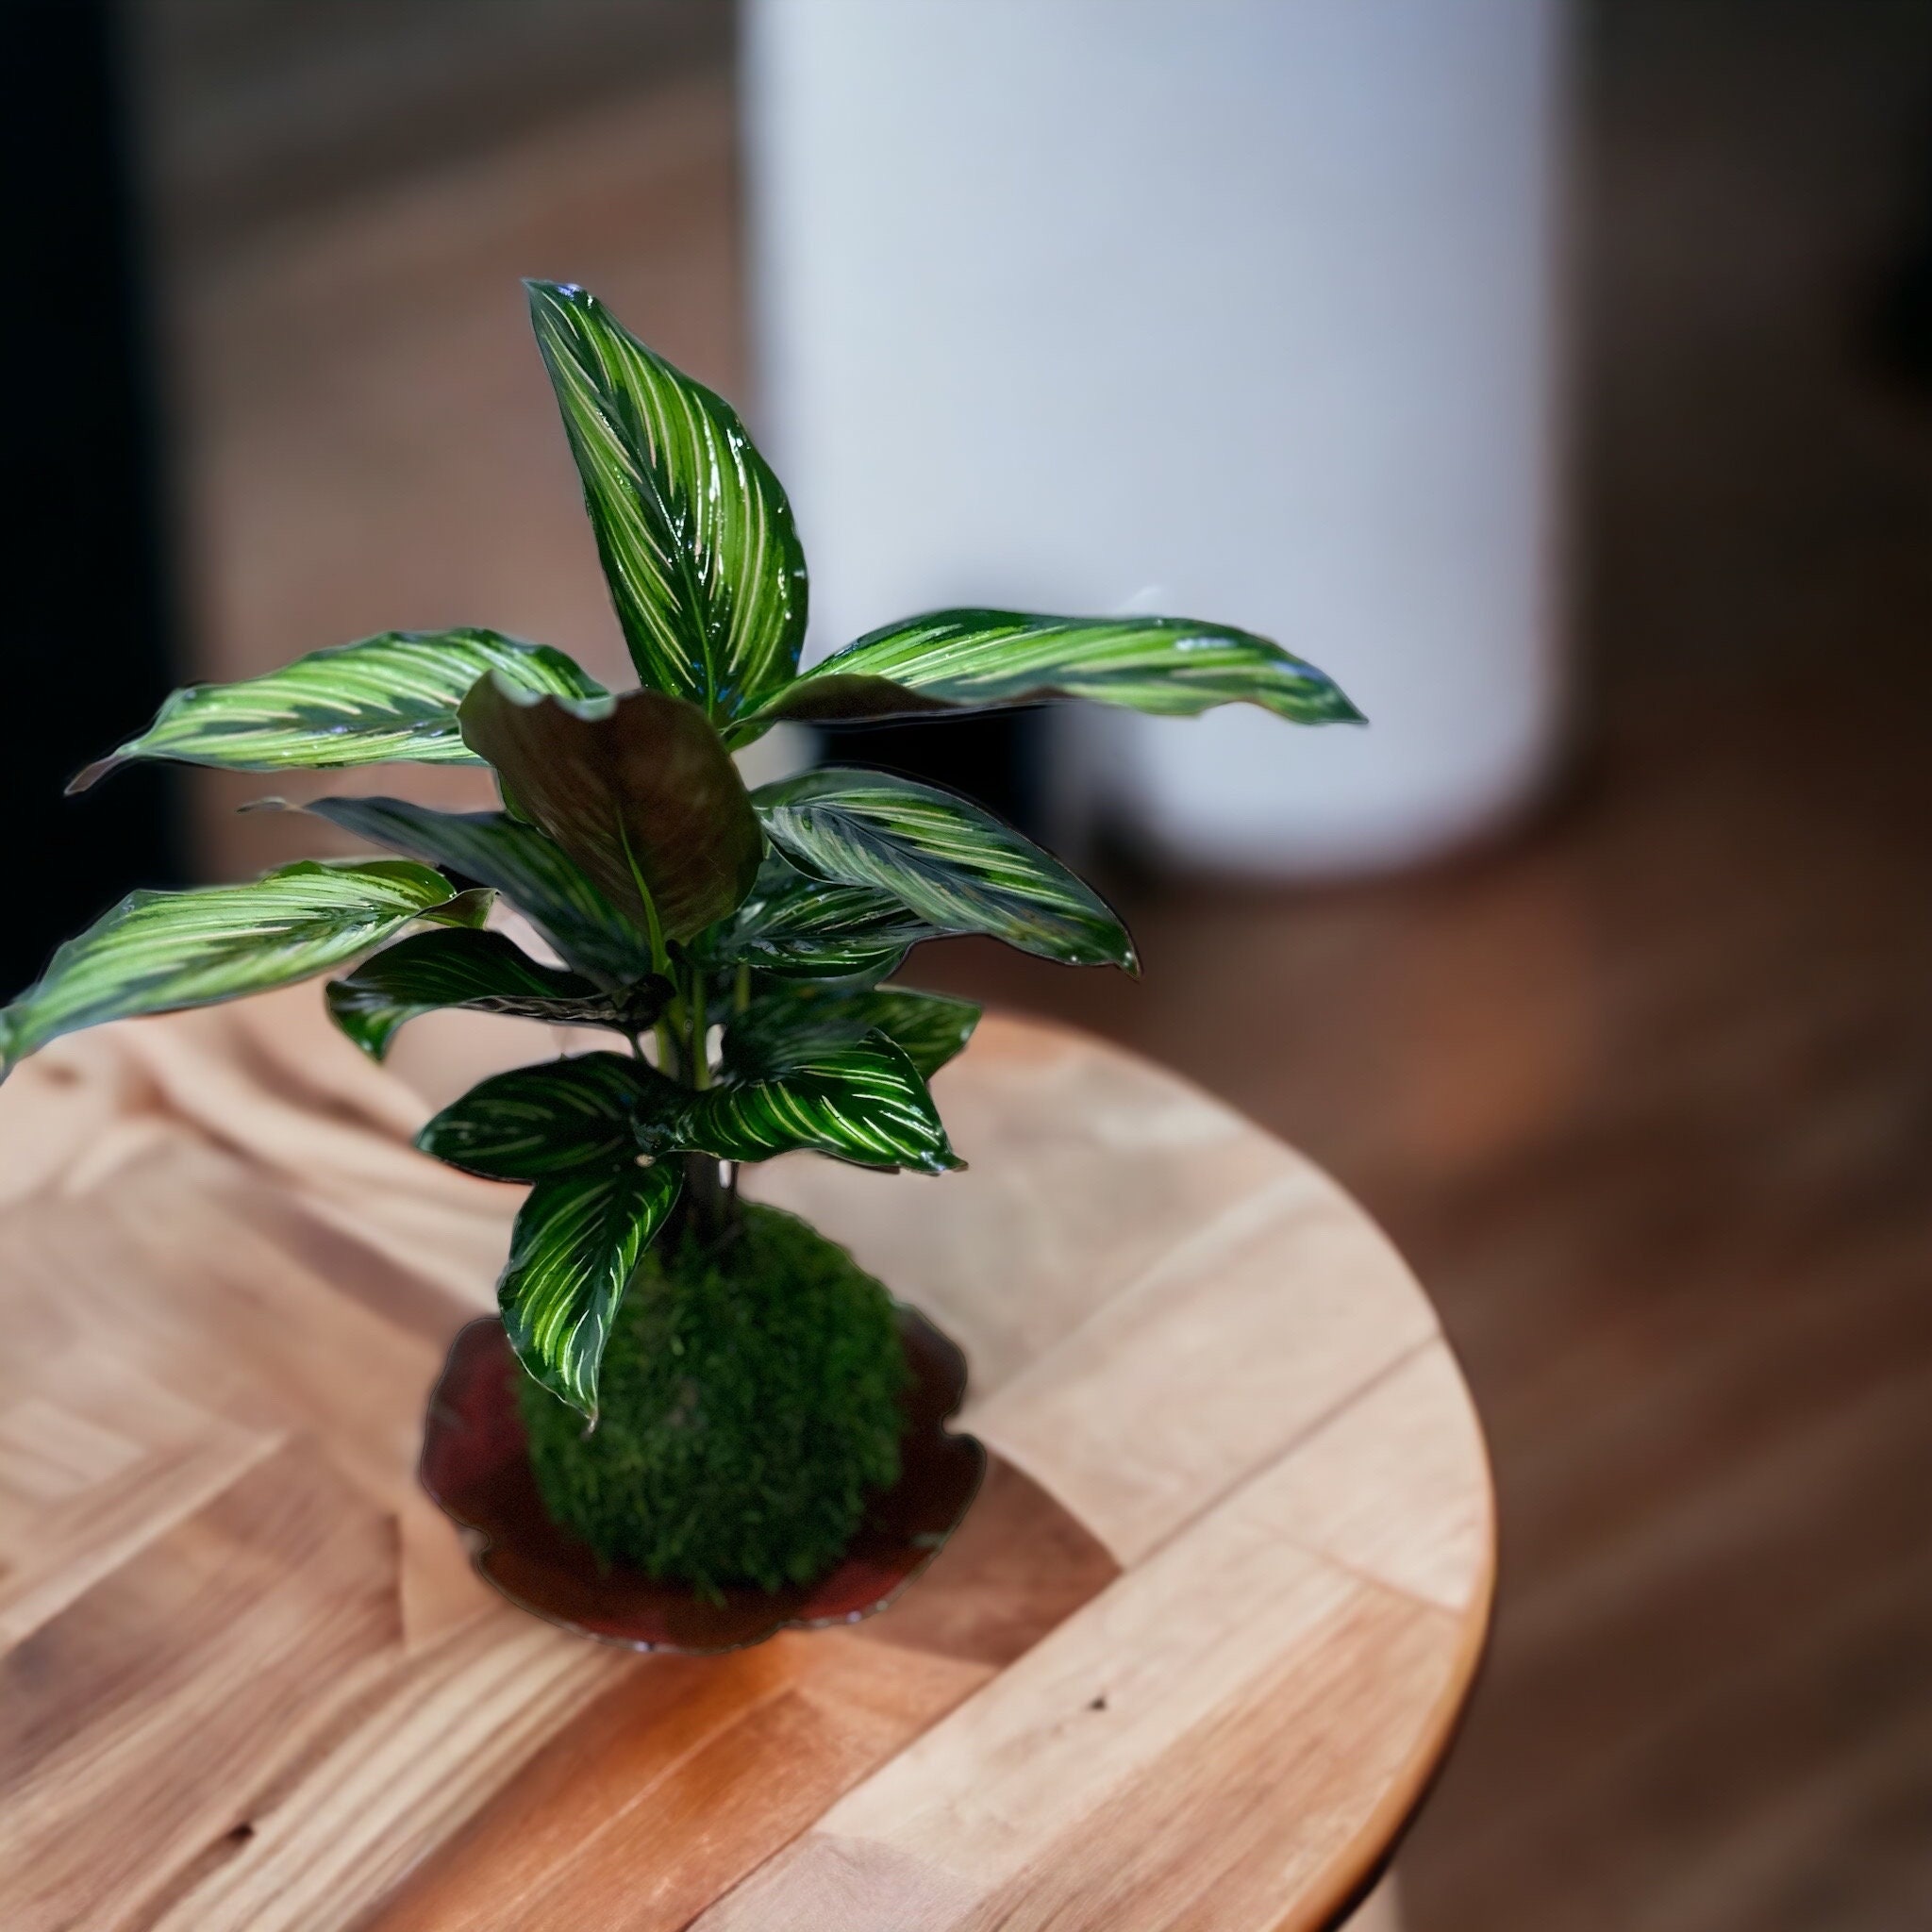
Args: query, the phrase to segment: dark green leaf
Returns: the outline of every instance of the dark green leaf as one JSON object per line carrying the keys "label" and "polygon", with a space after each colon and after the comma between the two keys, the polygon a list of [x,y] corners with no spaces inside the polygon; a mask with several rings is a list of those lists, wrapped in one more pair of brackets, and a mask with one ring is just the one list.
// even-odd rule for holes
{"label": "dark green leaf", "polygon": [[924,1081],[902,1049],[876,1031],[857,1043],[814,1049],[780,1073],[707,1091],[694,1096],[678,1136],[690,1147],[725,1160],[757,1161],[791,1150],[808,1149],[864,1166],[942,1172],[958,1167]]}
{"label": "dark green leaf", "polygon": [[578,698],[597,695],[603,689],[562,653],[476,628],[436,633],[389,633],[309,654],[276,671],[242,682],[192,686],[170,695],[148,730],[79,774],[68,790],[82,791],[123,762],[137,758],[163,758],[230,770],[325,769],[389,761],[476,762],[457,727],[457,706],[480,675],[494,669],[522,688]]}
{"label": "dark green leaf", "polygon": [[1268,640],[1237,629],[1172,618],[1074,619],[996,610],[962,609],[931,613],[874,631],[818,664],[737,724],[732,741],[744,742],[779,719],[831,721],[903,716],[924,711],[1010,706],[1058,696],[1083,698],[1159,715],[1191,716],[1224,703],[1248,702],[1302,724],[1360,723],[1361,713],[1324,673],[1289,655]]}
{"label": "dark green leaf", "polygon": [[704,712],[683,700],[648,691],[582,703],[527,695],[492,678],[481,681],[460,707],[465,738],[504,775],[522,811],[570,854],[618,908],[669,941],[682,941],[730,914],[752,888],[764,846],[758,820],[732,759]]}
{"label": "dark green leaf", "polygon": [[542,832],[504,813],[449,813],[392,798],[328,797],[302,807],[360,838],[447,868],[501,891],[572,965],[611,986],[625,986],[651,975],[654,961],[647,933],[618,909],[573,860]]}
{"label": "dark green leaf", "polygon": [[451,886],[434,871],[403,860],[338,863],[301,861],[272,872],[253,883],[173,892],[139,891],[56,952],[44,976],[0,1013],[0,1073],[58,1035],[110,1020],[201,1006],[275,988],[333,969],[454,901]]}
{"label": "dark green leaf", "polygon": [[491,931],[437,931],[409,936],[373,957],[325,989],[329,1011],[341,1030],[375,1059],[382,1060],[396,1031],[407,1022],[435,1009],[463,1008],[562,1024],[611,1026],[632,1033],[650,1024],[670,991],[666,981],[649,982],[645,999],[619,1000],[584,976],[537,962],[501,933]]}
{"label": "dark green leaf", "polygon": [[967,1045],[980,1015],[980,1008],[969,1002],[892,986],[853,990],[836,985],[796,980],[769,983],[746,1012],[727,1020],[724,1049],[726,1067],[741,1076],[754,1076],[780,1069],[822,1046],[851,1044],[875,1030],[890,1038],[926,1079]]}
{"label": "dark green leaf", "polygon": [[823,877],[885,892],[941,932],[989,934],[1019,948],[1067,963],[1134,965],[1132,946],[1120,922],[1101,899],[1058,861],[974,803],[938,789],[863,770],[828,768],[761,789],[755,801],[769,836],[793,863]]}
{"label": "dark green leaf", "polygon": [[462,890],[441,905],[432,908],[422,915],[423,924],[430,926],[475,929],[485,925],[497,895],[491,888],[481,887]]}
{"label": "dark green leaf", "polygon": [[774,851],[766,855],[753,890],[731,920],[703,935],[696,949],[704,963],[719,968],[744,963],[764,972],[875,978],[894,969],[910,946],[939,935],[896,899],[873,888],[834,883],[806,875]]}
{"label": "dark green leaf", "polygon": [[614,603],[640,677],[649,687],[691,700],[715,718],[728,717],[787,683],[795,669],[807,617],[807,569],[785,494],[729,405],[674,368],[623,329],[595,298],[576,287],[527,282],[534,329],[559,404]]}
{"label": "dark green leaf", "polygon": [[666,1142],[688,1095],[643,1061],[612,1053],[591,1053],[517,1069],[485,1079],[425,1124],[414,1143],[425,1153],[467,1172],[496,1180],[533,1181],[632,1160]]}
{"label": "dark green leaf", "polygon": [[983,1011],[977,1004],[901,987],[884,986],[854,997],[861,1017],[870,1017],[874,1026],[901,1049],[923,1077],[928,1079],[967,1046]]}
{"label": "dark green leaf", "polygon": [[542,1386],[595,1420],[599,1367],[615,1313],[645,1247],[674,1208],[682,1184],[677,1162],[668,1161],[647,1166],[630,1165],[541,1182],[533,1188],[515,1222],[510,1254],[498,1286],[499,1303],[508,1338],[526,1370]]}

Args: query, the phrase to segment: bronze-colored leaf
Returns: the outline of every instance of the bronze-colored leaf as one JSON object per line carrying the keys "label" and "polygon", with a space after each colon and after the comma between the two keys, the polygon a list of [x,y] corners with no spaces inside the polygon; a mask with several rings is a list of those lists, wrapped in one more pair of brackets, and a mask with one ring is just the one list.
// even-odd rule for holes
{"label": "bronze-colored leaf", "polygon": [[574,858],[617,906],[640,919],[660,941],[685,940],[730,914],[752,889],[763,851],[763,838],[747,792],[715,728],[694,704],[653,691],[577,702],[532,696],[491,675],[478,681],[458,710],[465,741],[497,769],[523,811]]}

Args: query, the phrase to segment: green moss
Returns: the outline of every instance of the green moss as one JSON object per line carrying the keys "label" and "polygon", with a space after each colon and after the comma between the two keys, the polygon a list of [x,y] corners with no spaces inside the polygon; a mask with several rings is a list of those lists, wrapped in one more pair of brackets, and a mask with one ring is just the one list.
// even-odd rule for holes
{"label": "green moss", "polygon": [[647,1251],[622,1306],[601,1366],[599,1424],[586,1435],[583,1417],[525,1376],[521,1393],[534,1473],[551,1516],[609,1559],[707,1590],[746,1581],[769,1589],[812,1580],[834,1563],[859,1524],[868,1494],[896,1479],[901,1417],[897,1400],[906,1374],[890,1295],[845,1253],[793,1215],[747,1204],[738,1234],[714,1251],[690,1237]]}

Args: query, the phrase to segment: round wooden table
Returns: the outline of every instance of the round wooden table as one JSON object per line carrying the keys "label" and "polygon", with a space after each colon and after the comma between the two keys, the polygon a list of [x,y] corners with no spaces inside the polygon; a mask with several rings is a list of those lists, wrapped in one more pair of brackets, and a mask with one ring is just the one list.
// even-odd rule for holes
{"label": "round wooden table", "polygon": [[993,1018],[938,1090],[968,1174],[938,1182],[791,1159],[761,1173],[758,1192],[808,1214],[964,1343],[974,1367],[966,1426],[992,1452],[989,1484],[961,1533],[898,1605],[873,1622],[709,1659],[639,1656],[569,1639],[496,1601],[411,1480],[422,1400],[450,1333],[484,1306],[518,1192],[435,1168],[403,1144],[424,1112],[479,1073],[554,1049],[541,1030],[457,1014],[419,1023],[382,1072],[329,1035],[313,988],[228,1009],[113,1028],[53,1047],[0,1091],[0,1919],[10,1930],[130,1924],[196,1932],[516,1926],[519,1932],[946,1932],[1013,1927],[1268,1932],[1337,1924],[1370,1887],[1441,1759],[1483,1646],[1493,1575],[1493,1508],[1478,1423],[1425,1295],[1363,1213],[1307,1160],[1175,1077],[1088,1038]]}

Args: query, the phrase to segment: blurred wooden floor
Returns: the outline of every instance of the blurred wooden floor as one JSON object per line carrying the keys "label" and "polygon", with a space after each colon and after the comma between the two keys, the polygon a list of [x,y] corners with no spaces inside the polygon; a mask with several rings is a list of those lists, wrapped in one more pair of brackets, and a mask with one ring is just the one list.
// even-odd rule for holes
{"label": "blurred wooden floor", "polygon": [[[1492,1432],[1505,1557],[1497,1642],[1463,1742],[1403,1860],[1414,1932],[1890,1932],[1932,1924],[1932,408],[1889,390],[1861,349],[1862,296],[1894,242],[1932,69],[1932,25],[1914,9],[1648,0],[1591,16],[1580,616],[1595,676],[1570,791],[1514,843],[1427,875],[1319,894],[1122,888],[1147,965],[1138,986],[960,946],[921,961],[921,977],[1071,1019],[1157,1055],[1299,1144],[1350,1186],[1404,1246],[1438,1301]],[[677,358],[730,387],[741,375],[728,90],[702,74],[268,229],[225,251],[197,241],[177,306],[208,661],[230,672],[386,625],[488,620],[614,662],[615,645],[510,281],[526,271],[581,275]],[[219,870],[264,861],[288,822],[215,815],[207,848]]]}

